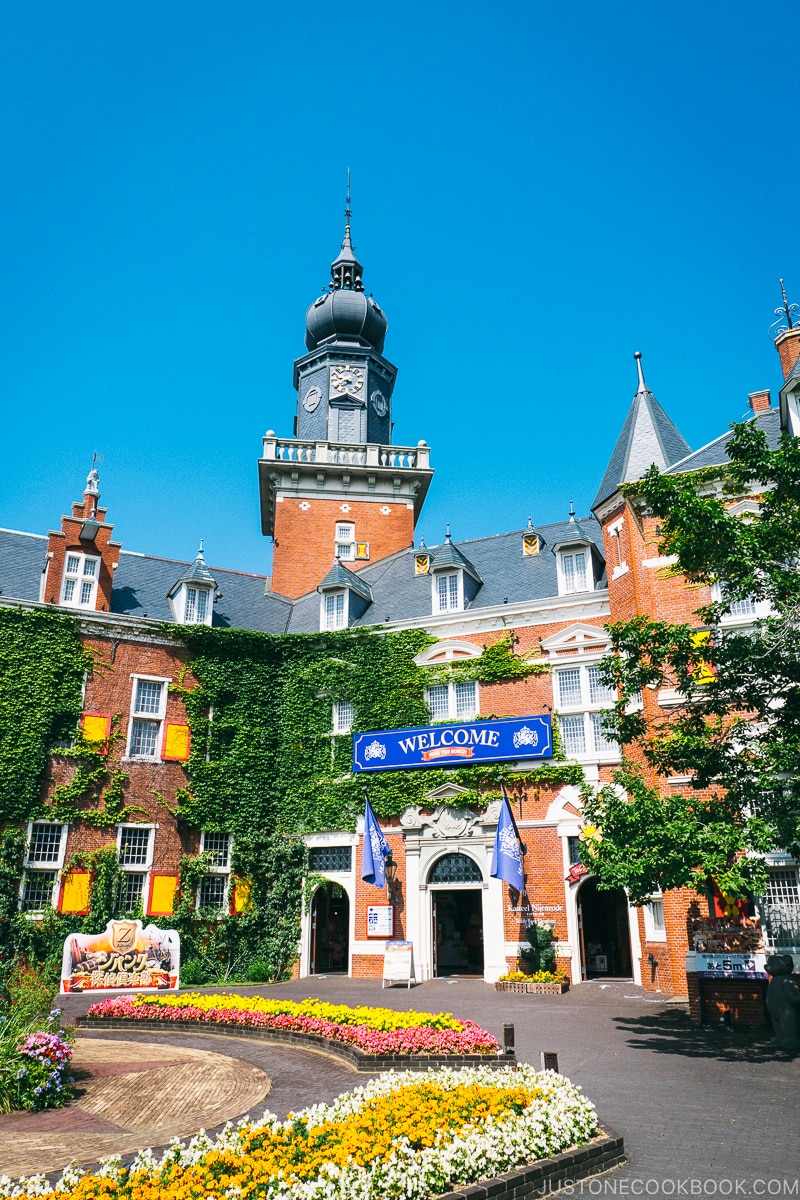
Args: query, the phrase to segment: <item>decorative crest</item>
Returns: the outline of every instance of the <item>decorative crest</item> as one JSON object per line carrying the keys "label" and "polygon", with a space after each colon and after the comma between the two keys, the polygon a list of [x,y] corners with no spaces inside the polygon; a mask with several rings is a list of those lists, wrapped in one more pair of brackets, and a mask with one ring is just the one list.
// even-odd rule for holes
{"label": "decorative crest", "polygon": [[445,542],[449,544],[452,540],[451,535],[451,529],[449,520],[446,524]]}
{"label": "decorative crest", "polygon": [[644,392],[647,390],[644,378],[642,364],[642,352],[636,351],[633,356],[637,363],[638,381],[638,385],[637,392]]}
{"label": "decorative crest", "polygon": [[770,326],[769,335],[772,340],[789,331],[800,326],[800,303],[788,303],[783,277],[779,280],[782,297],[782,305],[774,310],[774,314],[778,319]]}
{"label": "decorative crest", "polygon": [[576,515],[574,509],[574,505],[572,500],[570,500],[570,507],[568,516],[571,523],[574,523],[576,519]]}
{"label": "decorative crest", "polygon": [[363,292],[363,284],[362,280],[363,268],[356,258],[354,248],[351,241],[351,220],[352,214],[351,199],[350,170],[348,167],[345,215],[345,232],[340,253],[331,266],[331,281],[329,285],[330,291],[343,290],[351,290]]}

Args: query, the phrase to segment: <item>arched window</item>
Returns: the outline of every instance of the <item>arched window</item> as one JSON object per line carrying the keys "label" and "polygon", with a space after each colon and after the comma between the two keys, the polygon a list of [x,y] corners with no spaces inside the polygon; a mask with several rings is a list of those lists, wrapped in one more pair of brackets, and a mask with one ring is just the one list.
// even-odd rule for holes
{"label": "arched window", "polygon": [[429,884],[483,883],[483,879],[480,869],[474,859],[459,853],[452,853],[443,856],[436,861],[429,875]]}

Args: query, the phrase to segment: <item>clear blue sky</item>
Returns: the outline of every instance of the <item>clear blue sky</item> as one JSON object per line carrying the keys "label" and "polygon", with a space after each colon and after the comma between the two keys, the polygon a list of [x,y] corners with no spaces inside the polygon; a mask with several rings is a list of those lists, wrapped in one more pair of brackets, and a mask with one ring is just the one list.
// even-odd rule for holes
{"label": "clear blue sky", "polygon": [[781,274],[800,301],[796,52],[800,23],[796,4],[511,1],[507,3],[272,4],[265,0],[80,0],[5,5],[0,21],[0,394],[3,414],[0,525],[44,533],[80,494],[93,451],[100,451],[103,500],[126,548],[189,559],[203,536],[211,564],[267,572],[271,553],[259,527],[256,463],[265,429],[292,432],[292,360],[303,352],[304,311],[322,288],[341,239],[346,167],[352,167],[355,242],[370,290],[390,318],[385,354],[400,367],[393,408],[397,443],[430,442],[436,475],[417,533],[438,542],[448,519],[458,540],[563,518],[571,498],[586,513],[635,389],[634,350],[641,349],[648,383],[694,448],[746,412],[747,392],[781,384],[777,355],[767,337]]}

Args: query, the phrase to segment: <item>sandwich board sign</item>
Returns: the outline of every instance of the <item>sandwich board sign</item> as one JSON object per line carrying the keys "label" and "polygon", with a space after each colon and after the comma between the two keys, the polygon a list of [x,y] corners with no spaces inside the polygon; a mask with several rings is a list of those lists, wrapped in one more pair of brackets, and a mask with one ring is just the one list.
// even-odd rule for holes
{"label": "sandwich board sign", "polygon": [[405,983],[410,989],[412,977],[416,981],[413,960],[413,945],[411,941],[391,940],[385,943],[383,978],[382,987],[385,987],[387,983]]}

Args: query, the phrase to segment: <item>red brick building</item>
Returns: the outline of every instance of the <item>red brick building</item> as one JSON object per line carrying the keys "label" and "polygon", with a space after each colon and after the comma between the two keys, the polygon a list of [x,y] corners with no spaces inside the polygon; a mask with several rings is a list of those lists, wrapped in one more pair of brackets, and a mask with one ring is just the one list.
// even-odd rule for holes
{"label": "red brick building", "polygon": [[[60,606],[78,616],[83,635],[105,666],[87,679],[83,727],[92,738],[107,735],[113,714],[119,714],[120,760],[129,777],[127,801],[142,810],[116,830],[119,860],[125,874],[124,909],[166,916],[172,911],[180,856],[205,850],[211,863],[197,902],[221,912],[238,907],[230,879],[230,834],[180,826],[170,813],[189,752],[189,724],[179,695],[168,688],[180,675],[182,661],[161,623],[221,625],[281,634],[379,625],[387,629],[423,628],[437,640],[416,659],[422,668],[479,658],[487,646],[511,633],[517,655],[547,664],[549,672],[492,684],[436,680],[427,693],[431,722],[466,722],[482,715],[524,716],[552,712],[567,762],[579,763],[589,784],[607,782],[620,761],[619,747],[604,733],[602,714],[614,700],[597,672],[609,642],[603,624],[637,614],[690,622],[707,596],[670,573],[670,561],[659,556],[654,521],[637,518],[618,489],[655,465],[675,474],[725,463],[727,433],[693,453],[645,382],[639,354],[637,389],[590,514],[479,539],[416,545],[415,525],[433,475],[428,445],[393,446],[391,412],[396,369],[383,355],[387,318],[362,286],[362,268],[351,245],[349,215],[342,251],[332,265],[330,290],[311,305],[307,315],[306,354],[294,363],[298,401],[292,438],[267,432],[259,465],[263,531],[275,542],[272,578],[206,566],[201,548],[191,564],[130,552],[113,536],[93,469],[81,500],[49,535],[0,531],[0,605]],[[553,923],[559,960],[575,985],[592,978],[627,978],[661,993],[686,993],[687,912],[695,894],[654,895],[642,909],[629,906],[624,892],[602,892],[580,862],[581,803],[575,783],[515,781],[530,764],[509,762],[506,779],[525,849],[526,890],[520,895],[489,875],[499,804],[464,809],[457,783],[440,786],[384,828],[397,867],[392,933],[413,943],[417,979],[448,973],[479,974],[491,982],[516,962],[531,919]],[[386,897],[361,879],[361,832],[331,829],[307,834],[311,872],[324,876],[300,928],[299,974],[381,975],[386,929],[368,923],[385,915]],[[75,852],[108,842],[108,834],[84,825],[32,822],[19,904],[33,916],[50,901],[64,911],[85,911],[89,876],[63,870]],[[768,391],[750,394],[752,416],[774,445],[782,427],[800,432],[800,330],[789,325],[776,340],[784,378],[779,408],[771,406]],[[799,906],[797,863],[775,857],[773,904]],[[664,689],[640,700],[649,716],[666,713],[680,698]],[[350,704],[339,701],[331,712],[332,733],[346,737],[354,716]],[[755,611],[743,603],[728,618],[745,625]],[[53,770],[56,784],[67,769],[56,755]],[[685,788],[686,778],[661,780],[666,788]]]}

